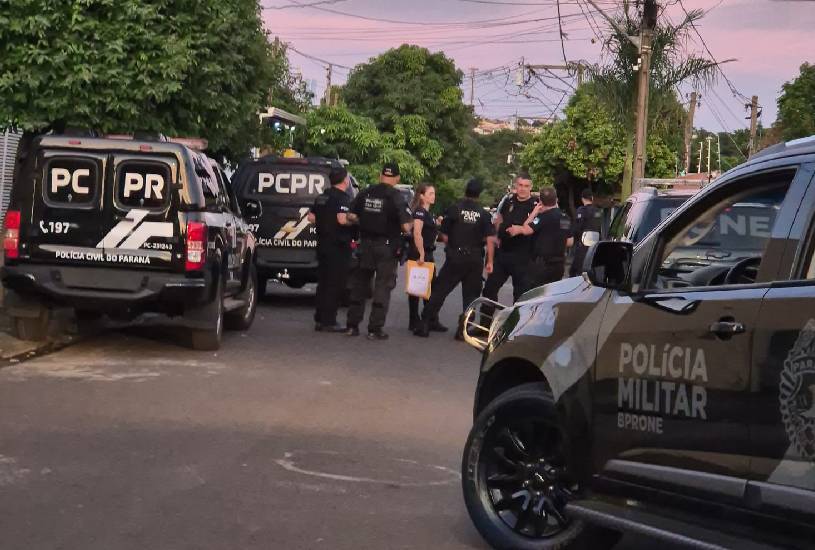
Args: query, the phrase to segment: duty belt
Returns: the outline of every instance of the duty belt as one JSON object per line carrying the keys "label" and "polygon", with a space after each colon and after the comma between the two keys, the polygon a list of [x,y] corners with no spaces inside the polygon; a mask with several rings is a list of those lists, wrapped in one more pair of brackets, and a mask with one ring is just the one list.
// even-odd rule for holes
{"label": "duty belt", "polygon": [[556,257],[552,258],[548,258],[542,256],[532,257],[532,262],[538,264],[543,264],[552,265],[561,264],[565,263],[565,258]]}
{"label": "duty belt", "polygon": [[389,237],[381,236],[361,236],[361,242],[364,243],[383,244],[388,245],[391,243],[391,239]]}
{"label": "duty belt", "polygon": [[461,254],[467,255],[472,254],[481,254],[481,247],[457,247],[453,249],[453,250]]}

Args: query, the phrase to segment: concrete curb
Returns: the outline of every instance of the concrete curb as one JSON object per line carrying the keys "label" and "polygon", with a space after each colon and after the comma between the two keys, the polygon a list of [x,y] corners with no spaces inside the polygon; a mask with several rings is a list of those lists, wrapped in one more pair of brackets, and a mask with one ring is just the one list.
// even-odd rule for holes
{"label": "concrete curb", "polygon": [[49,337],[45,341],[36,342],[20,340],[11,335],[11,327],[10,320],[2,309],[0,309],[0,367],[18,363],[59,350],[80,340],[76,325],[73,319],[72,312],[57,310],[51,322]]}

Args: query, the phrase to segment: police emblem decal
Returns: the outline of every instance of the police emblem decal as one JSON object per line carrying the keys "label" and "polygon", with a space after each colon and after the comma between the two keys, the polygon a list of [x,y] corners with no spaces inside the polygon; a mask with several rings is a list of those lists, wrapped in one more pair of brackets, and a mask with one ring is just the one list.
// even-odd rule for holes
{"label": "police emblem decal", "polygon": [[787,435],[794,449],[803,458],[815,461],[815,319],[810,319],[799,335],[784,363],[780,378],[779,390],[780,410]]}

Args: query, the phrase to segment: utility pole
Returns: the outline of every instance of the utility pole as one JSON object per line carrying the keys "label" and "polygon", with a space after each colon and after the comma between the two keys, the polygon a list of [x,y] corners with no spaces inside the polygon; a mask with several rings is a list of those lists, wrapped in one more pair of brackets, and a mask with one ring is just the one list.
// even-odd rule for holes
{"label": "utility pole", "polygon": [[750,121],[750,138],[748,148],[748,157],[753,155],[757,150],[757,145],[756,141],[757,129],[758,107],[758,96],[754,95],[751,99],[751,103],[748,105],[751,110]]}
{"label": "utility pole", "polygon": [[685,173],[690,173],[691,156],[692,158],[691,148],[693,132],[693,125],[698,98],[698,94],[696,90],[691,93],[690,103],[685,127],[684,138],[684,142],[683,165]]}
{"label": "utility pole", "polygon": [[333,65],[329,64],[327,68],[327,84],[325,96],[325,106],[329,108],[332,104],[332,83]]}
{"label": "utility pole", "polygon": [[707,160],[707,162],[708,182],[710,181],[711,167],[711,150],[712,136],[708,136],[706,139],[708,147]]}
{"label": "utility pole", "polygon": [[698,159],[697,172],[699,174],[701,174],[702,160],[704,148],[704,141],[700,140],[699,161]]}
{"label": "utility pole", "polygon": [[470,68],[470,98],[469,105],[474,109],[475,82],[476,68]]}
{"label": "utility pole", "polygon": [[718,164],[718,171],[721,176],[722,171],[721,162],[721,146],[720,133],[717,132],[717,142]]}
{"label": "utility pole", "polygon": [[640,57],[639,78],[637,98],[636,126],[632,191],[638,190],[639,186],[638,180],[644,177],[646,161],[646,152],[648,117],[648,105],[650,86],[650,73],[653,35],[656,27],[658,12],[658,6],[655,0],[645,0],[641,25],[640,44]]}

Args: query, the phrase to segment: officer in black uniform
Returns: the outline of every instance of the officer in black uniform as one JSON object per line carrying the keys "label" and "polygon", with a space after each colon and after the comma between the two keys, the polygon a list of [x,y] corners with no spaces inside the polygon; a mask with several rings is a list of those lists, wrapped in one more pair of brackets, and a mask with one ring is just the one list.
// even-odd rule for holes
{"label": "officer in black uniform", "polygon": [[532,187],[532,182],[528,175],[522,174],[516,178],[514,186],[514,193],[501,203],[495,222],[497,230],[498,247],[495,253],[495,261],[493,273],[488,277],[484,287],[483,296],[497,302],[498,292],[511,276],[513,288],[513,301],[517,301],[520,296],[526,289],[526,279],[531,250],[531,237],[520,233],[508,233],[507,229],[514,226],[520,227],[525,224],[536,204],[531,195]]}
{"label": "officer in black uniform", "polygon": [[602,211],[594,205],[593,194],[591,188],[585,188],[581,194],[582,206],[577,209],[573,233],[574,242],[573,249],[573,260],[569,271],[571,278],[580,275],[583,271],[583,264],[588,247],[583,244],[583,237],[584,233],[591,232],[601,233],[602,229]]}
{"label": "officer in black uniform", "polygon": [[399,251],[402,241],[401,234],[410,230],[411,216],[403,197],[394,187],[400,181],[399,168],[395,163],[388,163],[383,168],[378,185],[370,186],[359,194],[352,204],[351,211],[358,219],[360,238],[357,259],[351,277],[351,296],[347,319],[347,335],[359,336],[359,325],[363,320],[368,292],[374,278],[373,301],[368,326],[368,338],[372,340],[386,340],[389,336],[382,330],[385,324],[391,293],[396,283]]}
{"label": "officer in black uniform", "polygon": [[540,201],[527,222],[521,230],[524,234],[533,236],[532,251],[532,258],[529,268],[529,288],[534,288],[549,283],[561,280],[564,276],[566,247],[572,245],[573,239],[571,235],[571,220],[557,207],[557,195],[554,187],[543,187],[540,193]]}
{"label": "officer in black uniform", "polygon": [[[446,250],[446,261],[437,279],[433,283],[430,301],[423,311],[422,322],[415,335],[425,337],[429,336],[431,320],[437,316],[445,300],[458,284],[462,285],[463,306],[465,310],[480,295],[482,287],[482,272],[485,267],[488,274],[493,273],[494,229],[489,214],[477,201],[484,186],[478,179],[471,179],[467,184],[465,190],[465,198],[451,206],[446,213],[441,228],[441,232],[447,243]],[[456,339],[463,339],[463,314],[459,321]],[[486,267],[484,263],[484,242],[487,242]]]}
{"label": "officer in black uniform", "polygon": [[355,232],[349,217],[351,200],[347,193],[350,183],[347,170],[339,165],[333,165],[329,174],[331,186],[317,199],[309,214],[309,221],[316,224],[318,239],[317,255],[318,259],[318,283],[316,299],[315,330],[325,332],[344,332],[344,328],[337,324],[337,311],[346,286],[351,263],[352,250],[351,245]]}
{"label": "officer in black uniform", "polygon": [[[438,237],[438,224],[429,209],[435,204],[436,193],[435,188],[432,184],[419,184],[416,190],[411,208],[413,219],[413,234],[409,244],[408,260],[417,261],[420,265],[425,262],[435,263],[434,254]],[[408,299],[409,309],[409,330],[414,331],[418,329],[420,324],[419,305],[419,298],[411,295]],[[447,332],[448,328],[441,324],[437,316],[430,323],[430,331]],[[429,303],[425,300],[424,307]]]}

